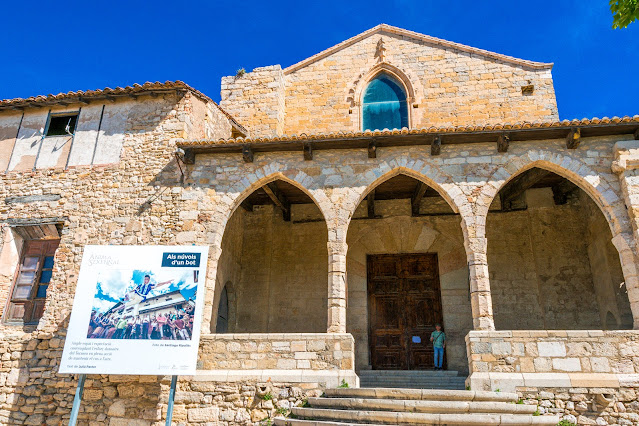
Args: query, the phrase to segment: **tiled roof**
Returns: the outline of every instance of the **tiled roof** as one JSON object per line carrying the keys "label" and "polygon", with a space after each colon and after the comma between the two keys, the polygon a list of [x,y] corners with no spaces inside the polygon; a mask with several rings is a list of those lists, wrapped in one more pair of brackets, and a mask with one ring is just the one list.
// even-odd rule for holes
{"label": "tiled roof", "polygon": [[86,102],[90,100],[107,99],[112,99],[118,97],[140,95],[154,93],[172,91],[188,91],[204,101],[213,103],[230,121],[234,127],[246,134],[246,129],[209,97],[185,83],[178,80],[179,81],[153,82],[147,82],[143,84],[135,84],[131,86],[111,88],[83,91],[72,91],[65,93],[43,95],[25,98],[4,99],[0,101],[0,110],[13,109],[19,109],[29,107],[41,107],[51,105],[59,104],[63,105],[80,102]]}
{"label": "tiled roof", "polygon": [[639,114],[634,116],[593,118],[543,122],[542,121],[476,126],[451,126],[410,129],[405,128],[389,130],[389,129],[371,131],[318,133],[314,134],[286,135],[269,137],[237,138],[210,140],[196,140],[179,142],[179,146],[191,148],[202,146],[209,146],[231,144],[253,144],[279,142],[310,141],[318,142],[336,140],[378,137],[408,135],[418,135],[437,134],[441,135],[467,133],[496,132],[507,132],[511,131],[576,127],[582,128],[627,125],[636,124],[639,128]]}
{"label": "tiled roof", "polygon": [[551,69],[554,63],[547,63],[531,61],[517,58],[449,41],[385,24],[381,24],[357,35],[306,59],[288,67],[283,70],[284,74],[288,74],[306,66],[357,42],[375,34],[384,32],[414,39],[446,48],[450,48],[511,63],[522,66],[535,69]]}

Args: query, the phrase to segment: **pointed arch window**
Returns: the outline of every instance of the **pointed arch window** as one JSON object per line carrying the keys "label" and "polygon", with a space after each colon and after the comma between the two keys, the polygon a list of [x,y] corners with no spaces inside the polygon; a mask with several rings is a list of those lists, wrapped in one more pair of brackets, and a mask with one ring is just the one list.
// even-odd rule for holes
{"label": "pointed arch window", "polygon": [[362,122],[363,130],[400,129],[404,127],[408,127],[408,110],[406,93],[401,84],[395,78],[383,72],[373,79],[368,85],[363,93],[362,104]]}

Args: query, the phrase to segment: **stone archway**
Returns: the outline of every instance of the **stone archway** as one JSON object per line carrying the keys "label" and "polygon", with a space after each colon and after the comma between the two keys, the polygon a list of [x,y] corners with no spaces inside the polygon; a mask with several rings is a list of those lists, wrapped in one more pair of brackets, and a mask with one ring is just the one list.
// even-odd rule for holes
{"label": "stone archway", "polygon": [[[623,203],[610,188],[616,181],[595,173],[578,161],[556,155],[553,161],[534,159],[506,178],[499,187],[499,197],[477,208],[485,213],[488,264],[490,272],[494,316],[497,328],[518,329],[600,329],[606,321],[605,312],[613,310],[618,318],[625,318],[618,324],[622,328],[631,328],[632,318],[628,297],[634,290],[620,263],[622,257],[613,244],[615,235],[621,235],[628,222],[620,208]],[[593,294],[590,298],[574,297],[578,294]]]}

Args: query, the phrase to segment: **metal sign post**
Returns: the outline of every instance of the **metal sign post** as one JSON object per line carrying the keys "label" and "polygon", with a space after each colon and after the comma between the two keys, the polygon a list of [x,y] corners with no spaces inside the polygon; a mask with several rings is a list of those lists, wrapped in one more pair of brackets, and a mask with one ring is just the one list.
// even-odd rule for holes
{"label": "metal sign post", "polygon": [[72,408],[71,415],[69,423],[69,426],[75,426],[77,421],[80,406],[83,393],[86,376],[86,374],[79,374],[79,381],[77,386]]}
{"label": "metal sign post", "polygon": [[171,385],[169,395],[167,411],[166,420],[165,426],[171,426],[172,421],[172,417],[174,405],[174,400],[176,388],[177,380],[178,375],[173,375],[171,381]]}

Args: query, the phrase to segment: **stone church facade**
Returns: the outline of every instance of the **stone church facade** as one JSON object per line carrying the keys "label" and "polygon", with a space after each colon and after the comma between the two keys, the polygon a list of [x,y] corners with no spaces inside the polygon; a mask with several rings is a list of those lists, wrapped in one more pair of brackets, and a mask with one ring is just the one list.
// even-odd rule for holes
{"label": "stone church facade", "polygon": [[[210,246],[203,327],[196,375],[180,379],[173,421],[185,424],[257,424],[284,414],[343,382],[354,388],[370,372],[432,369],[432,349],[427,338],[438,322],[447,333],[446,368],[459,372],[470,390],[516,393],[523,403],[538,405],[538,413],[573,418],[584,424],[639,424],[639,292],[638,211],[639,116],[559,121],[550,64],[517,59],[382,24],[290,67],[270,66],[223,78],[220,105],[184,83],[172,82],[0,101],[0,220],[3,238],[0,254],[1,337],[0,344],[0,424],[66,424],[78,378],[57,374],[83,248],[87,244],[193,244]],[[89,376],[79,421],[89,424],[164,424],[168,377]]]}

